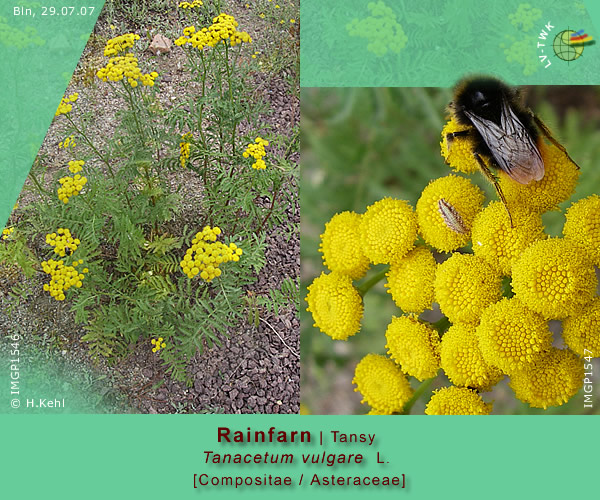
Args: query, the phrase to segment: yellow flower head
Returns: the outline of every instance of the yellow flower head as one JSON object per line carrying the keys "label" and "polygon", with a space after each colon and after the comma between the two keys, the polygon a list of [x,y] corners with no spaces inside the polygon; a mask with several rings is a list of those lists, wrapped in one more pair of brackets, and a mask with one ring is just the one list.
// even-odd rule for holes
{"label": "yellow flower head", "polygon": [[335,340],[345,340],[359,331],[363,312],[362,298],[352,284],[352,279],[346,275],[335,271],[329,274],[322,273],[308,288],[308,293],[306,299],[308,306],[307,311],[311,312],[315,322],[314,326]]}
{"label": "yellow flower head", "polygon": [[64,139],[64,141],[59,142],[59,148],[73,148],[77,145],[76,144],[74,140],[73,135],[71,135]]}
{"label": "yellow flower head", "polygon": [[68,161],[69,169],[72,173],[76,174],[81,171],[83,166],[86,163],[82,160],[76,161],[77,160]]}
{"label": "yellow flower head", "polygon": [[480,257],[474,255],[454,253],[451,257],[437,267],[435,282],[435,297],[443,313],[453,322],[465,322],[476,323],[484,309],[491,304],[498,301],[501,296],[501,277],[499,273]]}
{"label": "yellow flower head", "polygon": [[420,380],[434,377],[438,372],[440,365],[439,346],[440,342],[439,335],[436,331],[422,323],[414,316],[393,317],[386,331],[386,336],[388,353],[393,360],[400,365],[401,371]]}
{"label": "yellow flower head", "polygon": [[82,260],[76,261],[70,266],[65,265],[63,260],[57,261],[50,259],[41,263],[42,269],[45,273],[51,275],[51,282],[43,285],[43,289],[49,293],[56,301],[62,301],[66,299],[65,292],[72,287],[80,288],[83,284],[84,274],[77,271],[76,267],[84,261]]}
{"label": "yellow flower head", "polygon": [[430,250],[422,246],[417,246],[404,257],[391,263],[389,271],[386,275],[388,281],[385,285],[397,306],[405,312],[420,313],[431,307],[434,297],[434,281],[437,264]]}
{"label": "yellow flower head", "polygon": [[428,415],[489,415],[492,410],[492,403],[485,403],[476,391],[468,389],[451,386],[436,390],[426,407],[425,412]]}
{"label": "yellow flower head", "polygon": [[336,215],[326,224],[324,233],[321,236],[321,243],[318,250],[323,254],[323,260],[326,267],[332,271],[338,271],[349,276],[353,279],[359,279],[363,277],[369,266],[369,261],[364,254],[361,244],[359,234],[359,228],[361,217],[362,216],[353,212],[346,211]]}
{"label": "yellow flower head", "polygon": [[577,243],[584,248],[590,255],[595,265],[600,267],[600,197],[597,195],[592,195],[571,205],[567,211],[566,216],[566,221],[563,228],[563,234],[565,239],[569,239]]}
{"label": "yellow flower head", "polygon": [[544,164],[545,170],[544,177],[539,181],[533,181],[526,185],[516,182],[503,172],[499,172],[499,180],[500,186],[507,200],[507,204],[511,208],[521,206],[533,211],[542,212],[555,209],[559,203],[569,198],[573,193],[580,173],[577,167],[568,157],[565,153],[555,146],[542,143],[539,148]]}
{"label": "yellow flower head", "polygon": [[221,234],[220,227],[215,227],[205,226],[202,231],[198,232],[192,241],[192,246],[187,250],[183,259],[180,263],[183,272],[191,279],[199,274],[202,279],[208,282],[222,274],[220,265],[231,261],[238,262],[243,252],[235,243],[225,244],[217,241],[217,236]]}
{"label": "yellow flower head", "polygon": [[510,299],[505,298],[499,302],[491,305],[481,314],[481,321],[476,330],[479,341],[479,346],[484,359],[490,365],[498,367],[505,373],[509,374],[531,363],[552,345],[552,335],[545,320],[542,316],[527,308],[521,301],[514,297]]}
{"label": "yellow flower head", "polygon": [[481,209],[484,198],[484,193],[468,179],[453,175],[449,175],[432,181],[423,191],[416,208],[419,225],[419,230],[426,242],[442,252],[449,252],[455,250],[465,245],[470,239],[472,222],[477,214]]}
{"label": "yellow flower head", "polygon": [[386,411],[373,408],[372,408],[364,415],[388,415],[391,413],[386,412]]}
{"label": "yellow flower head", "polygon": [[394,362],[384,356],[375,354],[368,354],[357,365],[353,382],[357,386],[354,390],[361,393],[363,397],[362,402],[368,404],[380,414],[389,414],[401,412],[404,406],[414,394],[406,377]]}
{"label": "yellow flower head", "polygon": [[9,227],[11,228],[7,228],[3,229],[2,234],[2,239],[5,240],[9,238],[12,234],[14,231],[14,227]]}
{"label": "yellow flower head", "polygon": [[578,313],[584,305],[591,301],[595,294],[597,281],[593,266],[582,249],[570,240],[554,238],[536,242],[528,247],[513,265],[513,276],[512,287],[516,294],[524,303],[529,308],[541,314],[548,319],[561,319]]}
{"label": "yellow flower head", "polygon": [[584,367],[580,359],[571,350],[561,350],[553,347],[550,351],[540,357],[522,370],[515,373],[511,376],[510,386],[514,391],[517,398],[533,407],[545,409],[550,406],[558,406],[568,401],[579,389],[583,385]]}
{"label": "yellow flower head", "polygon": [[72,177],[68,176],[63,177],[58,180],[61,186],[57,191],[58,198],[66,205],[71,197],[79,195],[84,186],[87,182],[87,178],[78,174],[77,174]]}
{"label": "yellow flower head", "polygon": [[563,330],[562,335],[565,342],[570,349],[580,356],[600,357],[600,297],[596,297],[578,313],[563,320],[562,325]]}
{"label": "yellow flower head", "polygon": [[363,216],[359,229],[365,255],[373,264],[388,263],[403,257],[413,248],[417,235],[417,218],[412,208],[407,201],[393,199],[388,197],[378,201],[368,207],[366,212]]}
{"label": "yellow flower head", "polygon": [[191,2],[183,1],[178,4],[178,7],[184,9],[192,9],[200,7],[204,4],[201,0],[194,0]]}
{"label": "yellow flower head", "polygon": [[151,352],[157,352],[161,349],[166,347],[166,343],[165,343],[163,338],[159,337],[158,339],[151,339],[152,346],[153,344],[154,346]]}
{"label": "yellow flower head", "polygon": [[510,275],[513,263],[521,255],[524,250],[534,242],[546,238],[541,218],[538,213],[525,211],[519,208],[510,210],[513,223],[512,227],[506,208],[501,202],[493,201],[474,219],[472,234],[472,245],[474,254],[483,258],[491,265],[499,270],[504,275]]}
{"label": "yellow flower head", "polygon": [[154,86],[155,80],[158,76],[158,73],[154,71],[148,74],[144,74],[138,66],[138,59],[131,53],[125,53],[125,55],[112,57],[106,66],[98,70],[97,77],[103,81],[110,81],[115,82],[124,80],[133,88],[138,87],[138,82],[145,86]]}
{"label": "yellow flower head", "polygon": [[104,51],[104,56],[113,56],[126,51],[134,45],[135,41],[140,39],[139,35],[132,33],[122,35],[118,36],[109,40],[106,45]]}
{"label": "yellow flower head", "polygon": [[447,139],[447,135],[455,132],[460,132],[471,129],[470,127],[458,124],[453,117],[444,127],[442,131],[441,152],[447,164],[455,171],[470,174],[480,170],[479,165],[473,154],[474,145],[470,136],[458,136],[451,139],[449,144]]}
{"label": "yellow flower head", "polygon": [[61,99],[61,102],[58,107],[55,113],[55,117],[60,115],[69,113],[72,109],[72,103],[76,102],[78,98],[78,93],[74,93],[69,96],[66,96]]}
{"label": "yellow flower head", "polygon": [[259,170],[266,168],[266,164],[263,159],[266,154],[265,148],[270,144],[265,140],[260,137],[255,138],[255,143],[248,144],[246,149],[243,153],[243,158],[253,157],[256,161],[252,164],[252,168]]}
{"label": "yellow flower head", "polygon": [[443,335],[440,348],[441,366],[450,381],[456,386],[469,387],[484,391],[488,390],[502,379],[503,375],[500,370],[489,365],[484,359],[481,353],[475,325],[464,323],[455,323]]}
{"label": "yellow flower head", "polygon": [[193,136],[191,132],[182,135],[180,143],[180,164],[182,168],[185,168],[188,160],[190,156],[191,143],[189,142],[192,140]]}
{"label": "yellow flower head", "polygon": [[203,28],[199,31],[193,26],[185,28],[182,36],[175,40],[175,44],[179,46],[190,45],[198,50],[202,50],[206,47],[214,47],[222,41],[226,43],[227,39],[232,47],[242,43],[251,43],[252,39],[248,33],[237,31],[238,24],[234,17],[223,13],[213,19],[213,24],[207,28]]}
{"label": "yellow flower head", "polygon": [[65,228],[60,228],[55,232],[46,234],[45,240],[48,245],[54,247],[54,253],[62,257],[73,254],[72,253],[77,249],[81,242],[78,238],[74,238],[69,229]]}

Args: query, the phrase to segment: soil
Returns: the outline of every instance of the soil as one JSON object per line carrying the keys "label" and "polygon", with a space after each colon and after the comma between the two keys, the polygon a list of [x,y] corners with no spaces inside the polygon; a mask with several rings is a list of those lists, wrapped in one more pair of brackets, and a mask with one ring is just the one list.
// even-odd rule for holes
{"label": "soil", "polygon": [[[130,354],[115,364],[91,360],[86,345],[79,340],[84,332],[74,321],[67,304],[58,303],[42,292],[41,276],[28,279],[0,268],[0,328],[8,332],[20,329],[26,349],[51,348],[48,355],[88,371],[114,392],[127,398],[126,408],[114,405],[112,410],[147,413],[297,413],[299,409],[300,379],[300,358],[298,305],[291,303],[276,314],[262,310],[257,324],[242,324],[230,330],[228,337],[221,338],[221,344],[196,355],[189,364],[192,386],[175,382],[165,374],[165,369],[146,341],[130,346]],[[131,26],[126,18],[108,18],[105,11],[101,16],[66,93],[78,92],[86,97],[76,102],[81,112],[93,111],[96,117],[92,130],[94,137],[111,137],[115,114],[120,106],[103,85],[88,85],[94,68],[103,64],[101,41],[132,30],[147,34],[150,40],[157,32],[172,38],[179,28],[172,11],[152,14],[157,16],[149,27]],[[286,185],[288,228],[273,228],[267,235],[266,265],[246,293],[266,296],[287,278],[297,279],[300,267],[299,240],[299,206],[297,185]],[[289,75],[292,68],[275,74],[265,71],[254,74],[256,92],[269,106],[269,111],[262,116],[266,129],[291,137],[297,129],[299,121],[299,92]],[[188,74],[183,71],[186,56],[174,45],[170,53],[154,57],[148,52],[144,53],[161,75],[159,98],[166,107],[176,101]],[[265,47],[277,41],[264,40],[264,20],[234,0],[224,3],[228,9],[224,11],[234,16],[243,30],[249,32],[256,44]],[[40,150],[49,169],[64,168],[64,152],[56,147],[64,137],[64,125],[55,119]],[[197,183],[189,182],[184,211],[196,217],[194,199],[201,195]],[[27,206],[33,196],[25,191],[19,199],[20,207]],[[15,285],[31,292],[17,297],[9,292]],[[288,158],[298,166],[299,156],[295,153]],[[297,229],[290,238],[286,233],[290,226]],[[5,338],[0,344],[0,352],[8,346]],[[294,36],[291,30],[281,36]],[[282,155],[282,150],[271,154]]]}

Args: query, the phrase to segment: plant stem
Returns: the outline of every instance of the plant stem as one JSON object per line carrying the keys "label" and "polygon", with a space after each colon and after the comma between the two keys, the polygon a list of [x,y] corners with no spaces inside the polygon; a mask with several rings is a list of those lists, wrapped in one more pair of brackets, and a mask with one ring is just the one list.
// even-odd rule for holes
{"label": "plant stem", "polygon": [[143,143],[144,145],[146,142],[146,138],[145,133],[140,124],[138,118],[137,108],[136,108],[131,91],[131,87],[125,83],[125,80],[122,80],[123,87],[124,87],[127,93],[129,104],[134,116],[135,123]]}
{"label": "plant stem", "polygon": [[274,206],[279,193],[280,186],[274,191],[271,204],[267,213],[262,222],[258,228],[255,232],[258,236],[263,229],[266,223],[270,217],[274,209]]}
{"label": "plant stem", "polygon": [[405,405],[401,414],[406,415],[410,414],[411,409],[415,403],[430,387],[435,379],[435,377],[426,380],[421,383],[414,393],[410,400]]}
{"label": "plant stem", "polygon": [[52,193],[43,188],[35,176],[30,171],[29,176],[32,180],[36,186],[40,194],[44,194],[52,197]]}
{"label": "plant stem", "polygon": [[225,63],[227,75],[228,87],[231,107],[231,111],[234,117],[233,122],[231,141],[232,149],[232,156],[235,156],[235,147],[236,143],[235,138],[237,126],[237,118],[234,107],[233,93],[232,84],[232,80],[231,75],[233,71],[230,71],[229,64],[229,56],[228,45],[225,41]]}
{"label": "plant stem", "polygon": [[[66,116],[71,125],[75,130],[84,140],[101,161],[107,166],[110,175],[114,182],[116,182],[116,177],[112,168],[110,164],[99,151],[95,146],[92,141],[88,138],[84,131],[79,128],[72,119],[68,113],[64,116]],[[129,209],[132,209],[132,207],[128,194],[126,190],[123,191]]]}
{"label": "plant stem", "polygon": [[380,271],[375,275],[358,287],[357,288],[358,293],[359,293],[362,299],[366,293],[375,285],[384,278],[389,269],[389,265],[386,265],[385,268]]}
{"label": "plant stem", "polygon": [[291,152],[292,147],[295,143],[299,136],[300,132],[299,130],[298,130],[291,139],[287,148],[284,154],[284,158],[287,160]]}
{"label": "plant stem", "polygon": [[431,325],[441,336],[446,331],[451,324],[449,320],[446,316],[442,316],[442,318],[441,318],[435,322],[431,323]]}

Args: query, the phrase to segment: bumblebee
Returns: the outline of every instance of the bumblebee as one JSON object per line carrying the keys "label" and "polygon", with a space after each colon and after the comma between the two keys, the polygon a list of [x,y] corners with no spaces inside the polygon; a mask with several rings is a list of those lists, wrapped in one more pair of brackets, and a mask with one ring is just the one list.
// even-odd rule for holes
{"label": "bumblebee", "polygon": [[543,179],[545,171],[543,160],[539,149],[543,135],[571,159],[563,146],[555,140],[546,125],[529,109],[522,104],[519,91],[492,77],[479,77],[461,81],[455,88],[453,101],[448,105],[448,110],[458,124],[466,126],[465,130],[447,134],[446,138],[449,149],[453,138],[462,136],[471,138],[473,146],[472,152],[482,172],[494,185],[499,197],[506,207],[512,226],[512,220],[507,204],[496,177],[492,170],[496,169],[504,172],[512,179],[521,184],[526,184]]}

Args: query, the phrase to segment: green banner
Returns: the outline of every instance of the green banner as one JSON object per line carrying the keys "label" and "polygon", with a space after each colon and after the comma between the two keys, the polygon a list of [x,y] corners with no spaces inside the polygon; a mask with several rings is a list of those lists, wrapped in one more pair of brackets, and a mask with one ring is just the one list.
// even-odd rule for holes
{"label": "green banner", "polygon": [[535,419],[526,417],[492,418],[462,417],[428,418],[261,416],[256,415],[154,416],[45,416],[5,417],[2,445],[3,498],[51,498],[73,499],[138,498],[150,499],[173,498],[364,498],[365,494],[380,498],[432,499],[436,498],[503,499],[507,497],[557,499],[591,496],[598,462],[591,458],[600,441],[585,417],[555,417]]}
{"label": "green banner", "polygon": [[[519,0],[508,0],[503,2],[471,0],[381,0],[368,2],[361,0],[334,0],[326,2],[307,0],[302,2],[301,85],[305,87],[376,86],[449,87],[467,74],[493,74],[512,84],[588,85],[599,83],[600,48],[596,43],[600,34],[595,31],[599,15],[597,6],[591,11],[596,19],[591,19],[585,6],[594,2],[552,0],[523,2]],[[583,35],[589,37],[572,40]]]}
{"label": "green banner", "polygon": [[0,224],[4,227],[54,115],[64,92],[104,3],[103,0],[81,0],[73,1],[59,0],[48,4],[37,2],[4,2],[0,8],[0,105],[4,115],[0,136]]}

